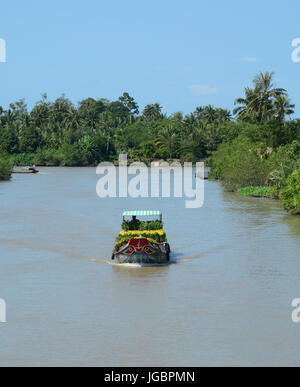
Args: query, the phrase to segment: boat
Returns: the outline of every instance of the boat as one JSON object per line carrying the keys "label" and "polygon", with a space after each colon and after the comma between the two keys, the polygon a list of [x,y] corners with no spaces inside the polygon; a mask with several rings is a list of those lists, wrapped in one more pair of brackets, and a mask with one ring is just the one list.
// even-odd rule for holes
{"label": "boat", "polygon": [[200,172],[201,173],[196,174],[198,173],[195,173],[195,177],[203,180],[207,180],[209,179],[209,175],[211,168],[205,168],[204,173],[204,174]]}
{"label": "boat", "polygon": [[[141,211],[136,210],[132,211],[125,211],[122,216],[123,220],[122,225],[122,230],[117,236],[111,259],[115,262],[121,264],[129,263],[144,264],[167,264],[170,260],[170,247],[167,241],[166,234],[163,228],[162,215],[161,211],[145,210]],[[140,221],[140,217],[147,219],[153,219]],[[126,220],[129,216],[131,220]]]}
{"label": "boat", "polygon": [[40,172],[34,167],[19,167],[21,168],[14,167],[12,171],[12,173],[17,174],[36,174]]}

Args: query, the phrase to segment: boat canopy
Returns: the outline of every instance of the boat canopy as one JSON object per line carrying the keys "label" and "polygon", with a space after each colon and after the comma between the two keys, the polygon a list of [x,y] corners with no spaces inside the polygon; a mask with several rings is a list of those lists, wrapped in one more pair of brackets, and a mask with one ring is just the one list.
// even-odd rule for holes
{"label": "boat canopy", "polygon": [[135,210],[131,211],[124,211],[122,217],[123,215],[123,219],[126,216],[159,216],[161,220],[162,219],[162,215],[161,211],[155,210]]}

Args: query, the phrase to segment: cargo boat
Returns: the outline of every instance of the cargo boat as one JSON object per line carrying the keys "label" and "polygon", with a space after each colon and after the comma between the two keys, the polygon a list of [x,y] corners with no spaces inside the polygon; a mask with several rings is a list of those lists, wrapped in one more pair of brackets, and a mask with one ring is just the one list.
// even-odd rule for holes
{"label": "cargo boat", "polygon": [[[122,231],[118,234],[112,255],[112,260],[120,264],[130,263],[145,264],[167,264],[170,260],[170,247],[167,241],[166,235],[163,229],[162,214],[160,211],[155,211],[149,210],[141,211],[135,210],[137,211],[127,211],[123,212],[123,216]],[[140,217],[145,219],[148,218],[158,217],[158,219],[141,221]],[[127,217],[131,217],[131,220],[126,220]]]}

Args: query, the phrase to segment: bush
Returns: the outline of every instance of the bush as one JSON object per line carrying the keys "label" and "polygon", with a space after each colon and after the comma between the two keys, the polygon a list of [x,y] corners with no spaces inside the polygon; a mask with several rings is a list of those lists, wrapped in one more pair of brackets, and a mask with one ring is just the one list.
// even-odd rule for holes
{"label": "bush", "polygon": [[143,143],[142,143],[140,147],[142,152],[143,158],[148,159],[153,159],[156,157],[157,151],[155,144],[153,141],[148,141]]}
{"label": "bush", "polygon": [[62,155],[60,151],[55,149],[38,149],[36,153],[35,159],[35,163],[36,165],[45,166],[60,166],[62,162]]}
{"label": "bush", "polygon": [[300,214],[300,168],[299,168],[293,172],[287,179],[285,186],[281,191],[279,195],[279,196],[284,208],[292,214]]}
{"label": "bush", "polygon": [[34,163],[41,166],[85,166],[89,165],[88,155],[82,148],[79,144],[69,145],[71,144],[63,144],[60,148],[56,149],[38,149],[34,158]]}
{"label": "bush", "polygon": [[72,145],[66,144],[65,144],[59,149],[62,155],[62,159],[61,164],[63,166],[68,166],[72,167],[79,166],[85,166],[89,165],[89,163],[87,159],[87,155],[86,155],[81,147],[77,144]]}
{"label": "bush", "polygon": [[35,163],[35,155],[32,153],[22,153],[18,154],[15,154],[12,156],[10,158],[13,164],[17,166],[27,166]]}
{"label": "bush", "polygon": [[158,155],[161,159],[165,160],[169,158],[169,152],[167,148],[165,147],[163,147],[158,150]]}
{"label": "bush", "polygon": [[269,182],[272,184],[278,185],[279,188],[287,177],[296,169],[298,164],[298,160],[300,160],[300,142],[296,141],[291,142],[293,143],[283,146],[282,146],[272,153],[269,160],[272,170],[268,178]]}
{"label": "bush", "polygon": [[252,143],[247,137],[239,137],[231,142],[221,144],[218,149],[218,150],[213,153],[211,160],[212,169],[209,175],[213,178],[221,180],[229,191],[234,191],[240,188],[252,186],[264,186],[271,171],[272,167],[270,164],[269,160],[263,159],[259,157],[256,150],[257,144]]}
{"label": "bush", "polygon": [[0,158],[0,180],[9,180],[11,177],[12,168],[12,164],[8,159],[4,158]]}

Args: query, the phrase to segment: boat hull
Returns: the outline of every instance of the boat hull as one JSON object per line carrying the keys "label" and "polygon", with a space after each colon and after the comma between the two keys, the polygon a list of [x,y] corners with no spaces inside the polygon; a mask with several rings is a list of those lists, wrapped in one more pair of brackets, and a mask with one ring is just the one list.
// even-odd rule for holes
{"label": "boat hull", "polygon": [[36,174],[40,171],[33,169],[25,170],[21,170],[15,169],[11,172],[14,174]]}
{"label": "boat hull", "polygon": [[123,264],[129,263],[144,264],[165,264],[169,262],[169,255],[165,254],[161,253],[163,254],[150,255],[143,253],[133,253],[132,255],[128,256],[124,254],[120,254],[116,253],[117,254],[113,254],[112,261],[113,259],[116,263]]}
{"label": "boat hull", "polygon": [[131,263],[142,264],[167,264],[170,260],[170,248],[168,243],[160,243],[155,246],[149,243],[142,248],[135,248],[135,246],[131,245],[130,242],[126,246],[118,251],[115,249],[112,255],[112,261],[121,264]]}

